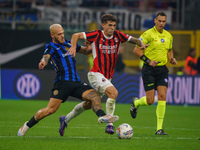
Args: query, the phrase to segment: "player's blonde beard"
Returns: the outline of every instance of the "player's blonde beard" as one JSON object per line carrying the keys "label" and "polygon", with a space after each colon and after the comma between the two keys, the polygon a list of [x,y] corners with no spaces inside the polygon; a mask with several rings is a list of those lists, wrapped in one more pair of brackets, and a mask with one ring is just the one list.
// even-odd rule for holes
{"label": "player's blonde beard", "polygon": [[60,44],[64,44],[65,40],[61,39],[59,40],[58,38],[54,37],[54,42]]}
{"label": "player's blonde beard", "polygon": [[106,114],[109,115],[114,115],[115,107],[115,100],[110,98],[108,98],[106,102]]}

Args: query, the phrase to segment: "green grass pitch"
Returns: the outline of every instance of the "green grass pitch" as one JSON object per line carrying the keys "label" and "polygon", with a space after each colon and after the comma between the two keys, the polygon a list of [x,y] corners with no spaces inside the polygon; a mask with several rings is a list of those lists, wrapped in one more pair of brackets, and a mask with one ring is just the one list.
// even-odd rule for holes
{"label": "green grass pitch", "polygon": [[[17,137],[17,132],[19,128],[35,114],[38,109],[46,107],[48,101],[35,101],[25,100],[21,101],[5,100],[0,100],[0,150],[80,150],[132,150],[130,149],[139,150],[163,150],[167,149],[174,150],[200,150],[200,107],[194,106],[190,106],[186,107],[182,106],[175,106],[167,105],[164,123],[164,131],[169,134],[166,136],[162,136],[154,135],[156,127],[156,105],[148,106],[144,106],[139,108],[138,114],[136,119],[132,119],[129,112],[130,104],[116,104],[116,109],[115,114],[119,116],[119,120],[115,123],[114,122],[115,130],[121,123],[128,123],[133,127],[134,135],[130,140],[126,140],[118,139],[116,134],[110,135],[104,133],[106,124],[97,124],[97,117],[92,110],[85,111],[79,116],[70,121],[63,137],[60,136],[58,131],[59,125],[58,119],[60,115],[65,115],[71,111],[78,102],[73,102],[67,101],[61,105],[57,112],[48,117],[45,118],[27,132],[26,137]],[[102,104],[105,111],[105,103]]]}

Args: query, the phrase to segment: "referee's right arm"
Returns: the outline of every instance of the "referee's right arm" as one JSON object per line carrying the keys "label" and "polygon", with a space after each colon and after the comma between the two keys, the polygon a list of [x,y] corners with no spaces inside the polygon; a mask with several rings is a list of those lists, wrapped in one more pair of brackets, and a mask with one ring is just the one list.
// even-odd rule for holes
{"label": "referee's right arm", "polygon": [[149,58],[145,56],[141,49],[141,48],[136,46],[133,51],[134,54],[136,55],[147,64],[154,67],[158,64],[158,62],[154,60],[150,60]]}

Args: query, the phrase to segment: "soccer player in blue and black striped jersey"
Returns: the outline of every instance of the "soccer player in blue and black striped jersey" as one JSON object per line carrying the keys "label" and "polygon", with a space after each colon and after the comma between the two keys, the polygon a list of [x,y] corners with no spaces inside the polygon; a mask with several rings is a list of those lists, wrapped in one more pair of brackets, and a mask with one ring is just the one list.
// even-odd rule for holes
{"label": "soccer player in blue and black striped jersey", "polygon": [[[56,112],[59,107],[61,103],[65,102],[69,96],[72,96],[83,100],[83,102],[75,106],[76,112],[72,111],[71,114],[71,119],[77,116],[76,111],[80,113],[86,110],[92,108],[98,117],[98,123],[106,123],[110,122],[111,123],[117,121],[119,117],[118,116],[106,115],[102,107],[101,102],[101,98],[97,92],[88,85],[86,83],[82,83],[77,73],[76,62],[75,58],[68,54],[67,53],[69,48],[71,47],[70,40],[65,40],[64,35],[64,30],[60,24],[54,24],[50,26],[50,34],[52,38],[52,42],[46,45],[44,54],[39,64],[39,69],[43,69],[48,64],[49,60],[55,69],[57,74],[54,82],[54,86],[52,90],[51,97],[48,104],[46,108],[41,109],[28,121],[18,130],[18,136],[24,136],[28,130],[42,119],[47,116],[52,114]],[[66,120],[65,116],[60,116],[60,126],[59,131],[61,136],[64,136],[64,131],[67,126]],[[84,47],[77,44],[76,51],[83,54],[90,54],[91,50],[88,46]]]}

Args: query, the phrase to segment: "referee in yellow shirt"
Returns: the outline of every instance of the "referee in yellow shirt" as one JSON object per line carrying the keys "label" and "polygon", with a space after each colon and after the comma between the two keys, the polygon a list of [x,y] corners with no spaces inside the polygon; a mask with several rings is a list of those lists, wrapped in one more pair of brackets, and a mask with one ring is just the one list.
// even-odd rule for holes
{"label": "referee in yellow shirt", "polygon": [[166,105],[166,96],[168,84],[168,69],[165,65],[169,59],[170,63],[176,65],[177,63],[176,59],[173,56],[173,52],[172,48],[173,38],[171,34],[167,31],[164,28],[166,24],[166,20],[167,16],[164,12],[158,12],[155,19],[154,20],[155,26],[152,28],[146,31],[140,36],[140,40],[145,44],[149,44],[149,45],[144,51],[137,47],[133,50],[134,54],[141,58],[140,59],[144,61],[144,65],[142,69],[142,77],[145,90],[146,96],[143,97],[139,99],[136,97],[133,98],[132,105],[130,111],[132,118],[136,118],[137,110],[138,112],[138,107],[141,106],[150,105],[154,103],[154,96],[155,90],[157,90],[158,96],[158,102],[156,110],[157,122],[157,129],[155,133],[157,135],[166,135],[168,134],[164,132],[162,127],[165,113]]}

